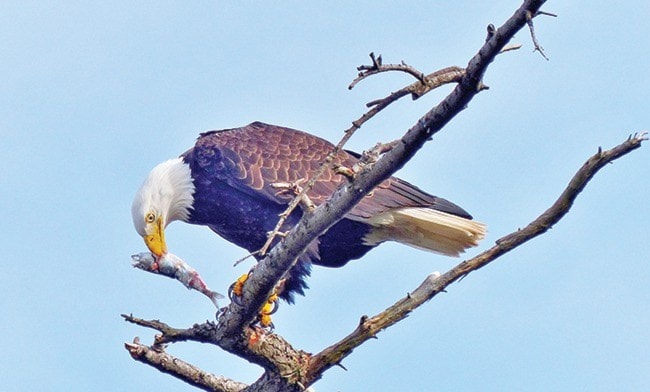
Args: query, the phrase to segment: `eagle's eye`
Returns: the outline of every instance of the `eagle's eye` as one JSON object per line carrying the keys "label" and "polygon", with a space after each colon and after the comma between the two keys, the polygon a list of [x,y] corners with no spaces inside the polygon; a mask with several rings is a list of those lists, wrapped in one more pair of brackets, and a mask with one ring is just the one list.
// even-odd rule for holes
{"label": "eagle's eye", "polygon": [[145,221],[148,223],[153,223],[155,220],[155,214],[152,212],[150,212],[145,215]]}

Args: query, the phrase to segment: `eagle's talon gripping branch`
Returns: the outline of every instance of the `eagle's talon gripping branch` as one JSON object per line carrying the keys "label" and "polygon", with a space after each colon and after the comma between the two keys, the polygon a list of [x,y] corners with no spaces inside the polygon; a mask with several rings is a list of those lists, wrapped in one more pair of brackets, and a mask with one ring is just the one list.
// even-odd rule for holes
{"label": "eagle's talon gripping branch", "polygon": [[274,329],[271,316],[278,310],[279,306],[278,300],[280,299],[279,294],[283,288],[285,280],[286,279],[282,279],[276,287],[273,292],[269,297],[258,315],[258,321],[260,326],[264,328]]}
{"label": "eagle's talon gripping branch", "polygon": [[261,327],[273,329],[274,327],[271,317],[279,308],[279,300],[281,295],[285,289],[285,286],[287,282],[287,278],[283,278],[278,282],[273,291],[262,308],[258,316],[258,321]]}
{"label": "eagle's talon gripping branch", "polygon": [[[282,279],[278,284],[263,306],[258,315],[256,321],[261,327],[273,329],[274,327],[270,316],[275,313],[279,307],[278,299],[280,298],[279,293],[283,290],[285,279]],[[243,287],[252,272],[241,275],[228,289],[228,296],[230,300],[240,306],[244,306],[240,299],[243,293]]]}
{"label": "eagle's talon gripping branch", "polygon": [[274,325],[272,321],[271,315],[275,313],[279,306],[278,302],[279,296],[274,292],[267,300],[267,301],[258,315],[258,321],[261,327],[265,328],[274,329]]}
{"label": "eagle's talon gripping branch", "polygon": [[250,274],[250,271],[240,276],[235,282],[231,284],[228,290],[228,296],[231,301],[241,306],[242,304],[240,299],[242,295],[243,291],[243,286]]}

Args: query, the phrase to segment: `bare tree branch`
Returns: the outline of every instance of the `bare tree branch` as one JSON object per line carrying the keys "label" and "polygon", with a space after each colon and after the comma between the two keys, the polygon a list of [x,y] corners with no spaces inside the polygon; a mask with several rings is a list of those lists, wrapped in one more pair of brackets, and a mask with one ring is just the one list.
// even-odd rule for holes
{"label": "bare tree branch", "polygon": [[[281,376],[287,380],[299,381],[295,375],[305,373],[295,370],[307,367],[310,354],[293,348],[291,344],[277,334],[272,334],[261,328],[247,326],[240,337],[245,343],[242,349],[235,354]],[[128,322],[148,328],[154,329],[161,332],[154,337],[154,342],[150,349],[157,351],[163,351],[166,344],[189,341],[208,344],[222,347],[229,344],[238,344],[230,342],[233,338],[225,338],[219,333],[218,326],[215,322],[208,321],[200,324],[195,324],[191,327],[186,329],[172,327],[158,320],[147,320],[123,314],[122,317]],[[141,358],[140,362],[146,362],[146,358]]]}
{"label": "bare tree branch", "polygon": [[141,344],[136,338],[133,343],[125,343],[125,347],[134,359],[151,366],[164,373],[169,374],[198,388],[206,391],[227,392],[237,392],[247,387],[245,384],[208,373],[161,350],[157,350]]}
{"label": "bare tree branch", "polygon": [[537,39],[534,28],[533,19],[535,17],[541,15],[556,17],[558,15],[538,10],[534,15],[532,12],[527,13],[526,16],[527,23],[530,32],[534,47],[534,53],[535,51],[539,52],[542,57],[548,61],[550,59],[546,55],[543,48],[542,48]]}
{"label": "bare tree branch", "polygon": [[599,151],[587,160],[573,177],[566,188],[554,204],[526,227],[509,234],[496,241],[496,245],[473,258],[462,262],[444,274],[431,274],[410,294],[379,314],[372,317],[363,317],[358,327],[349,335],[340,341],[312,357],[308,374],[313,375],[314,381],[328,368],[339,363],[357,347],[369,339],[375,337],[378,332],[395,324],[409,315],[412,311],[444,290],[447,286],[470,273],[483,267],[507,252],[540,235],[547,231],[567,213],[577,197],[595,174],[607,164],[640,147],[642,142],[647,139],[646,133],[633,135],[621,144],[607,151]]}
{"label": "bare tree branch", "polygon": [[449,83],[458,83],[464,75],[465,70],[458,67],[452,66],[437,71],[423,77],[423,81],[419,81],[415,82],[410,85],[392,93],[388,96],[382,99],[375,100],[367,103],[368,107],[374,107],[380,110],[399,99],[410,94],[413,100],[417,99],[436,88]]}
{"label": "bare tree branch", "polygon": [[426,78],[425,74],[413,67],[403,62],[400,64],[382,64],[381,54],[377,59],[372,51],[369,55],[372,61],[372,65],[362,65],[356,68],[359,72],[358,77],[354,79],[348,87],[348,89],[354,88],[357,83],[368,77],[379,73],[391,71],[397,71],[404,72],[411,75],[421,83],[426,83]]}

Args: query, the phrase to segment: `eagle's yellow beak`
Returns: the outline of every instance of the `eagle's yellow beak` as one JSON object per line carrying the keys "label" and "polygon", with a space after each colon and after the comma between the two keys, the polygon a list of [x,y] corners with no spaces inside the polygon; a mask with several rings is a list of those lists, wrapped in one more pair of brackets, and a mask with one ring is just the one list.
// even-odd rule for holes
{"label": "eagle's yellow beak", "polygon": [[144,241],[149,250],[153,254],[157,257],[160,257],[167,253],[167,248],[164,236],[164,227],[161,216],[156,221],[152,222],[153,229],[150,234],[144,236]]}

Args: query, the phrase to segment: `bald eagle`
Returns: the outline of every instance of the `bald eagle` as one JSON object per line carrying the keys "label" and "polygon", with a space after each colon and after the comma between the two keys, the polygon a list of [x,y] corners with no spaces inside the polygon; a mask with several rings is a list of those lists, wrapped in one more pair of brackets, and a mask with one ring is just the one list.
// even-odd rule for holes
{"label": "bald eagle", "polygon": [[[202,133],[193,147],[177,158],[161,163],[153,169],[136,194],[132,207],[133,224],[149,250],[159,257],[167,252],[164,230],[169,223],[176,220],[208,227],[220,236],[252,253],[262,248],[267,239],[267,233],[273,230],[279,218],[294,195],[278,191],[273,185],[281,182],[290,183],[311,177],[334,147],[331,143],[305,132],[259,122],[255,122],[243,127]],[[477,222],[462,208],[442,198],[431,195],[399,178],[391,177],[380,184],[342,219],[314,241],[289,272],[281,297],[292,303],[294,293],[303,294],[312,264],[330,267],[342,267],[351,260],[357,259],[382,242],[393,241],[450,256],[457,256],[467,248],[478,244],[485,234],[485,226]],[[308,197],[317,205],[326,200],[346,178],[327,170],[308,193]],[[359,154],[340,150],[333,163],[350,168],[358,161]],[[282,230],[288,230],[298,222],[303,212],[297,208],[287,219]]]}

